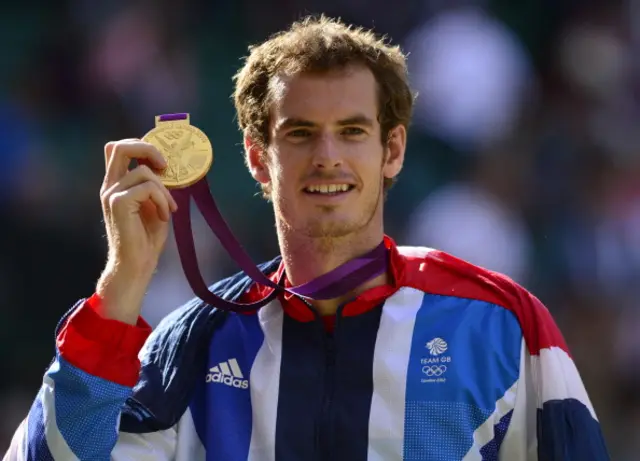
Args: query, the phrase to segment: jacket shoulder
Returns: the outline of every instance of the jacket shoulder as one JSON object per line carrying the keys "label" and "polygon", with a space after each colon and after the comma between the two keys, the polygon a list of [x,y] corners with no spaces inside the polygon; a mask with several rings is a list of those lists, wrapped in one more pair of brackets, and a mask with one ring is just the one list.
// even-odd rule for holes
{"label": "jacket shoulder", "polygon": [[517,319],[530,355],[537,355],[542,348],[558,347],[569,353],[566,343],[549,310],[535,295],[506,275],[481,267],[442,251],[423,247],[397,247],[404,260],[404,284],[430,294],[476,300],[499,306],[510,311]]}

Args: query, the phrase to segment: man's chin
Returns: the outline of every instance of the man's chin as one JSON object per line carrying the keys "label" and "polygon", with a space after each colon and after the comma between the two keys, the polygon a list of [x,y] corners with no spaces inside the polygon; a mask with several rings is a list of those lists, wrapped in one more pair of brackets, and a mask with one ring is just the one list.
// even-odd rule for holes
{"label": "man's chin", "polygon": [[304,229],[304,233],[311,238],[322,238],[326,239],[329,238],[333,239],[345,237],[357,231],[361,227],[352,222],[348,222],[331,220],[326,221],[324,221],[309,223]]}

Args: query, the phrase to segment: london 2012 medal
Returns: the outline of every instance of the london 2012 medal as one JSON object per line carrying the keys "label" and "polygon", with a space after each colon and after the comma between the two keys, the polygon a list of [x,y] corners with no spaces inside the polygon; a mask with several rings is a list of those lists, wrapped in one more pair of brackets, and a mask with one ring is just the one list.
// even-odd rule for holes
{"label": "london 2012 medal", "polygon": [[167,167],[157,173],[163,184],[170,189],[178,189],[187,187],[196,183],[206,176],[213,162],[213,150],[209,139],[200,129],[190,124],[189,114],[184,113],[180,114],[171,114],[156,116],[155,120],[156,126],[141,139],[155,146],[163,156],[167,163]]}

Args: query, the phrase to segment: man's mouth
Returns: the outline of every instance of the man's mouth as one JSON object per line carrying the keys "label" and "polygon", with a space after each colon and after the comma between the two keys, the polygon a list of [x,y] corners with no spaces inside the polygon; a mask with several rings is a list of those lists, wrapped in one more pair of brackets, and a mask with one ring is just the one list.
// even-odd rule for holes
{"label": "man's mouth", "polygon": [[304,189],[305,192],[310,194],[331,195],[335,195],[343,193],[348,192],[356,186],[349,184],[332,184],[312,185],[305,188]]}

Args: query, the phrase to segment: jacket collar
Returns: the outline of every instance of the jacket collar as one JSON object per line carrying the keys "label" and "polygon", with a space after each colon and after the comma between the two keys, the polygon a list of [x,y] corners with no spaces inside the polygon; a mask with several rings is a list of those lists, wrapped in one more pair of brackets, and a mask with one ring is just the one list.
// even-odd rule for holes
{"label": "jacket collar", "polygon": [[[396,244],[392,238],[385,234],[384,243],[389,253],[389,280],[388,284],[375,287],[363,292],[354,299],[345,304],[342,310],[342,316],[354,316],[364,313],[377,306],[403,286],[406,270],[406,260],[398,251]],[[282,292],[278,296],[285,312],[296,320],[306,322],[315,320],[315,313],[302,298],[287,292]],[[254,284],[242,301],[253,301],[269,295],[274,289]],[[277,270],[268,277],[273,281],[282,284],[287,288],[292,287],[286,276],[283,260],[281,261]]]}

